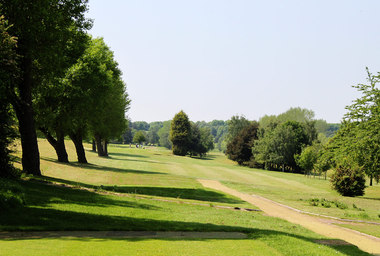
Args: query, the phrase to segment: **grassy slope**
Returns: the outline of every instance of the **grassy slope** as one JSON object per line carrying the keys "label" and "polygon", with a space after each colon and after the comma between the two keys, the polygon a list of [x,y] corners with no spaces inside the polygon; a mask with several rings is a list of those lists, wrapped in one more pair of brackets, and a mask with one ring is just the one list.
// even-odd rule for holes
{"label": "grassy slope", "polygon": [[[240,231],[252,233],[255,238],[255,243],[250,243],[245,240],[208,240],[210,248],[220,243],[220,255],[231,255],[230,247],[234,244],[240,245],[234,255],[245,252],[250,248],[255,251],[260,247],[264,252],[257,255],[303,255],[307,251],[309,255],[362,255],[355,247],[343,246],[333,248],[315,244],[313,240],[321,237],[309,231],[281,220],[267,217],[257,213],[226,210],[209,207],[165,202],[129,197],[121,197],[100,195],[92,192],[77,190],[61,187],[54,187],[33,182],[28,182],[23,185],[25,189],[27,206],[22,210],[15,211],[11,214],[0,212],[0,227],[4,230],[22,229],[27,230],[165,230]],[[41,139],[40,144],[43,174],[68,183],[82,183],[94,185],[117,185],[117,189],[142,193],[155,197],[160,196],[206,201],[216,204],[245,205],[239,200],[214,191],[203,189],[195,178],[207,178],[233,182],[234,186],[240,186],[251,189],[249,183],[257,182],[259,178],[270,180],[270,174],[275,176],[272,182],[267,181],[264,185],[272,189],[268,184],[274,183],[277,188],[287,189],[285,174],[260,171],[235,166],[222,155],[214,154],[203,160],[172,156],[168,151],[161,149],[131,149],[116,145],[110,147],[110,158],[98,158],[95,153],[87,152],[88,159],[92,164],[88,166],[75,164],[60,164],[55,161],[54,151]],[[83,239],[42,239],[47,243],[34,243],[30,240],[20,240],[2,241],[0,247],[17,249],[20,244],[25,245],[32,256],[35,246],[42,248],[50,243],[58,244],[59,248],[83,245]],[[182,250],[183,255],[191,255],[196,249],[189,244],[201,244],[206,241],[197,241],[167,240],[163,243],[152,240],[143,240],[136,244],[149,244],[162,249],[163,254],[181,254],[171,250]],[[99,239],[89,238],[86,242],[89,254],[100,251]],[[294,188],[305,188],[307,179],[302,180],[302,176],[296,176],[298,181],[289,175],[288,181],[295,184],[290,191],[298,191]],[[105,239],[110,242],[104,244],[104,248],[121,243],[116,239]],[[72,144],[68,143],[70,160],[75,162]],[[134,241],[125,241],[117,250],[127,245],[133,248]],[[199,255],[208,253],[204,252],[199,251]],[[166,248],[165,243],[171,246]]]}

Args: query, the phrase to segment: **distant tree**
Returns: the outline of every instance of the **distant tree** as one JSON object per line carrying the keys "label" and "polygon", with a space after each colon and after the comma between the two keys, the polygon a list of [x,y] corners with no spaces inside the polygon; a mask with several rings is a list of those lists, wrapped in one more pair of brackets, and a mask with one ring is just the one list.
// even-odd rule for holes
{"label": "distant tree", "polygon": [[232,116],[230,120],[227,121],[228,127],[228,133],[226,139],[227,139],[227,143],[231,142],[240,132],[242,129],[250,125],[250,121],[245,118],[244,116]]}
{"label": "distant tree", "polygon": [[206,153],[214,148],[213,139],[210,129],[207,127],[200,128],[199,129],[198,124],[193,124],[192,122],[191,127],[190,145],[188,150],[189,156],[198,155],[202,158]]}
{"label": "distant tree", "polygon": [[307,146],[303,148],[301,153],[295,155],[295,159],[298,166],[302,168],[305,172],[305,173],[309,175],[311,174],[309,173],[315,169],[315,165],[317,162],[320,150],[321,150],[321,145],[317,143],[312,144],[314,145]]}
{"label": "distant tree", "polygon": [[284,171],[286,167],[291,170],[297,170],[297,165],[294,156],[301,153],[302,148],[307,145],[308,145],[309,139],[304,127],[301,123],[294,121],[288,121],[277,126],[273,129],[267,130],[255,143],[253,150],[254,156],[258,163],[265,165],[268,168],[281,169]]}
{"label": "distant tree", "polygon": [[137,131],[134,136],[133,138],[133,142],[141,145],[142,143],[146,141],[146,138],[143,131]]}
{"label": "distant tree", "polygon": [[173,154],[177,155],[184,156],[186,155],[189,149],[190,145],[191,127],[189,119],[187,115],[182,111],[181,111],[175,115],[171,123],[170,138],[171,141],[173,145]]}
{"label": "distant tree", "polygon": [[227,145],[226,155],[230,159],[237,162],[240,165],[247,165],[250,161],[254,164],[253,154],[252,153],[252,147],[254,146],[254,142],[258,139],[258,122],[252,122],[247,126],[242,129]]}
{"label": "distant tree", "polygon": [[172,143],[169,138],[170,136],[171,125],[171,121],[167,121],[163,122],[163,127],[160,128],[157,133],[159,137],[159,145],[168,149],[172,149]]}
{"label": "distant tree", "polygon": [[17,65],[17,60],[16,47],[17,43],[16,38],[11,36],[7,31],[9,27],[6,20],[4,20],[3,16],[0,16],[0,89],[0,160],[0,177],[13,176],[13,167],[11,163],[10,149],[9,147],[16,135],[14,127],[15,123],[13,119],[9,94],[9,89],[18,77],[19,71]]}
{"label": "distant tree", "polygon": [[143,121],[137,121],[132,123],[132,128],[137,130],[141,130],[148,131],[150,127],[150,126],[147,122]]}
{"label": "distant tree", "polygon": [[132,133],[131,130],[131,122],[128,118],[126,121],[126,127],[122,135],[123,142],[124,144],[128,144],[132,143],[133,139]]}
{"label": "distant tree", "polygon": [[0,0],[0,12],[9,22],[13,26],[8,31],[13,35],[18,38],[18,46],[15,50],[20,58],[16,61],[20,70],[20,78],[13,84],[9,91],[12,99],[12,103],[19,121],[19,132],[21,137],[22,155],[22,162],[23,170],[30,174],[41,175],[36,129],[34,121],[34,112],[33,107],[34,93],[38,87],[42,86],[44,81],[52,79],[65,63],[65,50],[68,42],[73,39],[73,26],[78,30],[85,30],[90,28],[91,24],[84,16],[84,13],[87,9],[87,0],[81,0],[76,1],[66,0],[32,1],[18,0]]}

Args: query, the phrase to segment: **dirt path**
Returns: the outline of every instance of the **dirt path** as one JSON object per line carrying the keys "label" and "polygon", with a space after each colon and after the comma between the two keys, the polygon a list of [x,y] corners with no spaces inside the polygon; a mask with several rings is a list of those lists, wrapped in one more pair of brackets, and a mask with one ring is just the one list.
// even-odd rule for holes
{"label": "dirt path", "polygon": [[259,196],[249,195],[227,187],[221,184],[220,182],[212,180],[198,180],[203,186],[221,191],[230,194],[248,202],[258,207],[266,213],[267,215],[284,219],[290,222],[298,224],[317,233],[331,238],[340,239],[357,246],[362,250],[376,255],[380,255],[380,239],[354,230],[334,225],[325,219],[320,218],[301,213],[294,210],[292,208],[283,206],[272,201]]}

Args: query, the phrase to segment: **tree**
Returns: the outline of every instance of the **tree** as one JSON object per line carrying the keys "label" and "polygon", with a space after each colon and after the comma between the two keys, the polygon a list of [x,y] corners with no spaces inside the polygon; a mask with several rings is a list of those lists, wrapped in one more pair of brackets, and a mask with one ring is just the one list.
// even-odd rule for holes
{"label": "tree", "polygon": [[228,126],[227,143],[232,141],[240,132],[242,129],[250,125],[250,121],[248,120],[243,116],[232,116],[230,120],[227,121]]}
{"label": "tree", "polygon": [[356,166],[354,167],[346,162],[338,165],[331,179],[332,184],[334,189],[340,194],[344,196],[360,196],[364,195],[365,183],[365,177],[363,172]]}
{"label": "tree", "polygon": [[20,70],[20,78],[10,90],[12,103],[18,119],[22,150],[22,165],[24,170],[30,174],[41,175],[40,168],[39,153],[35,126],[33,106],[33,92],[41,85],[44,80],[49,80],[56,74],[56,70],[61,68],[64,63],[65,54],[64,50],[66,45],[72,38],[72,27],[74,26],[79,30],[83,30],[87,29],[92,25],[84,17],[84,13],[87,8],[87,0],[81,0],[74,1],[68,0],[41,0],[37,1],[11,0],[0,0],[0,13],[2,13],[12,26],[9,30],[12,34],[18,38],[18,46],[15,50],[19,56],[18,63]]}
{"label": "tree", "polygon": [[345,115],[340,128],[337,133],[330,141],[328,145],[329,150],[333,152],[335,164],[338,165],[347,157],[353,160],[356,165],[363,169],[365,173],[370,179],[370,186],[373,179],[380,180],[380,91],[377,85],[380,80],[380,73],[376,76],[371,75],[367,67],[368,79],[369,85],[361,84],[354,87],[362,93],[362,97],[356,99],[352,105],[345,107],[348,111]]}
{"label": "tree", "polygon": [[281,169],[283,172],[286,168],[290,170],[297,170],[297,165],[294,156],[301,153],[302,148],[307,145],[308,145],[309,139],[304,127],[301,123],[294,121],[288,121],[281,124],[272,129],[266,130],[255,143],[253,149],[254,157],[259,164],[264,164],[266,168]]}
{"label": "tree", "polygon": [[171,123],[170,138],[171,141],[173,145],[173,154],[177,155],[184,156],[186,155],[189,149],[190,145],[191,127],[189,119],[187,115],[182,111],[181,111],[175,115]]}
{"label": "tree", "polygon": [[254,146],[254,142],[258,139],[258,122],[253,122],[248,126],[244,127],[232,140],[232,141],[228,143],[226,153],[227,157],[232,160],[238,162],[239,165],[247,165],[250,160],[254,166],[254,161],[252,151],[252,147]]}
{"label": "tree", "polygon": [[304,170],[306,174],[310,175],[310,172],[315,169],[315,165],[317,162],[319,154],[319,152],[321,149],[321,145],[316,143],[313,143],[315,144],[306,147],[302,150],[301,154],[296,154],[295,157],[296,162],[298,166],[299,166]]}
{"label": "tree", "polygon": [[163,126],[159,129],[157,133],[159,137],[159,145],[164,147],[168,149],[172,149],[172,143],[169,138],[170,136],[171,125],[171,121],[165,121],[164,123],[163,121]]}
{"label": "tree", "polygon": [[143,132],[144,131],[137,131],[134,136],[133,138],[133,142],[141,145],[142,143],[146,141],[146,138]]}
{"label": "tree", "polygon": [[9,89],[18,77],[17,58],[16,49],[17,42],[16,38],[11,36],[8,32],[9,27],[3,16],[0,16],[0,88],[0,162],[0,177],[13,176],[13,167],[11,163],[11,159],[9,146],[12,142],[16,135],[14,127],[14,123],[9,98]]}
{"label": "tree", "polygon": [[78,60],[76,64],[69,68],[63,81],[66,96],[65,100],[68,114],[70,112],[71,124],[69,135],[73,142],[76,148],[79,162],[86,163],[85,153],[82,142],[85,135],[90,135],[95,138],[98,154],[100,156],[107,156],[107,141],[114,137],[118,137],[125,129],[126,125],[125,112],[128,108],[130,101],[125,90],[125,85],[121,79],[121,72],[118,68],[118,63],[114,60],[112,52],[101,38],[91,40],[83,55]]}
{"label": "tree", "polygon": [[207,127],[198,127],[198,124],[191,123],[191,128],[190,145],[188,150],[189,156],[198,155],[202,158],[206,153],[214,148],[213,139],[210,129]]}

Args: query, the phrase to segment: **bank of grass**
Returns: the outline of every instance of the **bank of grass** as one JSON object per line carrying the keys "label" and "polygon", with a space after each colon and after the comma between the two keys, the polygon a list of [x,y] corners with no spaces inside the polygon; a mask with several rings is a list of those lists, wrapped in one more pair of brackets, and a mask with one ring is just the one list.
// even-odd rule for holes
{"label": "bank of grass", "polygon": [[[186,194],[191,191],[195,193],[199,189],[205,189],[197,182],[197,178],[217,180],[242,192],[258,194],[281,203],[306,211],[343,218],[366,220],[380,222],[380,184],[367,188],[364,197],[343,197],[331,189],[330,181],[322,179],[306,177],[300,174],[296,174],[261,170],[238,166],[220,153],[213,152],[203,159],[173,156],[169,150],[154,147],[145,149],[130,148],[126,145],[109,145],[110,158],[99,158],[96,153],[86,150],[89,165],[83,165],[76,163],[74,147],[70,141],[66,141],[69,157],[71,164],[62,164],[57,162],[54,151],[46,140],[39,140],[41,155],[41,167],[45,176],[81,183],[99,186],[130,186],[124,190],[132,193],[134,189],[138,189],[140,193],[152,193],[157,196],[161,194],[160,188],[164,187],[169,189],[162,189],[162,193],[167,194],[172,193],[171,197],[183,197],[185,189],[190,189]],[[316,198],[339,202],[347,206],[347,208],[312,206],[309,201]],[[85,144],[86,149],[90,149],[91,145]]]}
{"label": "bank of grass", "polygon": [[33,180],[26,181],[11,181],[23,188],[25,205],[17,208],[0,211],[0,230],[46,231],[53,230],[92,230],[171,231],[206,231],[243,232],[249,234],[249,239],[128,239],[88,237],[44,238],[35,239],[13,238],[0,240],[1,255],[79,255],[112,255],[267,255],[333,255],[369,255],[362,252],[354,246],[328,246],[319,244],[314,241],[323,237],[303,228],[280,219],[265,216],[258,212],[246,212],[202,206],[152,200],[152,198],[138,198],[99,194],[95,192],[81,189],[54,185]]}

